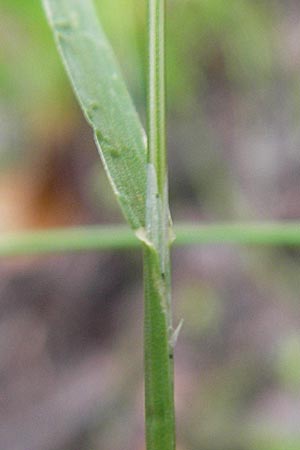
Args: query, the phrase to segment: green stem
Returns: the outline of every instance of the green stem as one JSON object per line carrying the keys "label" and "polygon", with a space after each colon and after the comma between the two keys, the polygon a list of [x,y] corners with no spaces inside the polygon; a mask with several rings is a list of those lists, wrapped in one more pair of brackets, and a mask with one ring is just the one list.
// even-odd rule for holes
{"label": "green stem", "polygon": [[[78,227],[20,232],[4,233],[0,234],[0,256],[34,255],[73,252],[108,250],[121,250],[136,249],[140,247],[140,242],[128,227],[114,225],[109,227],[103,226],[96,226]],[[180,223],[175,226],[176,239],[175,246],[181,246],[211,244],[238,244],[243,245],[300,246],[300,222],[269,223],[234,223],[204,224],[200,225],[185,223]]]}
{"label": "green stem", "polygon": [[125,226],[115,226],[93,226],[29,231],[5,233],[0,234],[0,256],[36,255],[43,254],[53,254],[71,252],[96,251],[99,250],[118,250],[136,248],[141,246],[130,229]]}
{"label": "green stem", "polygon": [[156,171],[159,193],[163,197],[166,179],[166,130],[165,107],[165,0],[148,0],[148,66],[149,70],[148,79],[147,111],[148,127],[148,161],[154,165]]}
{"label": "green stem", "polygon": [[170,238],[166,152],[165,97],[165,0],[148,0],[148,36],[149,70],[147,104],[148,158],[147,181],[146,224],[146,233],[144,241],[144,276],[145,298],[144,327],[145,388],[145,404],[146,444],[147,450],[175,450],[175,427],[173,373],[173,346],[172,339],[173,335],[171,309],[170,254]]}
{"label": "green stem", "polygon": [[269,222],[247,223],[219,223],[203,224],[199,225],[190,223],[183,223],[175,225],[176,240],[174,245],[180,245],[219,244],[261,245],[276,246],[300,246],[300,222]]}
{"label": "green stem", "polygon": [[166,299],[168,295],[168,282],[162,278],[160,267],[160,262],[156,251],[145,245],[144,248],[144,277],[145,295],[144,328],[145,392],[146,445],[148,450],[175,450],[174,404],[173,383],[173,349],[170,340],[168,314],[166,310]]}

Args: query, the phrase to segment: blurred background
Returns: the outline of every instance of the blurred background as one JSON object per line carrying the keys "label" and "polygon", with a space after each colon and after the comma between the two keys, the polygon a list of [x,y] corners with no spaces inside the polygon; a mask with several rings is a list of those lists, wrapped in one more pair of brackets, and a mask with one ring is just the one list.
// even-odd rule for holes
{"label": "blurred background", "polygon": [[[300,217],[300,15],[299,0],[169,0],[168,5],[168,120],[171,208],[174,221],[292,220]],[[0,260],[0,449],[11,450],[143,450],[142,300],[141,257],[137,251],[125,251],[4,259]],[[299,278],[300,254],[297,248],[255,248],[224,245],[206,245],[177,249],[173,253],[173,280],[175,321],[185,320],[176,349],[176,386],[178,450],[300,450],[300,329]],[[75,225],[119,223],[123,221],[100,162],[92,137],[73,96],[59,59],[39,1],[35,0],[0,0],[0,232]],[[103,25],[113,45],[143,121],[145,114],[146,49],[145,44],[145,3],[137,0],[97,0]]]}

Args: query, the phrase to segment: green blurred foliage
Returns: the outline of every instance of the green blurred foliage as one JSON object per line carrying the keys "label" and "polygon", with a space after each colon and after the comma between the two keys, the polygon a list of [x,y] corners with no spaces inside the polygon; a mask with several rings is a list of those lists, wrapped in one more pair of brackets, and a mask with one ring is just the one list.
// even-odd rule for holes
{"label": "green blurred foliage", "polygon": [[9,1],[2,0],[0,7],[1,18],[1,101],[5,98],[15,102],[24,114],[28,114],[39,111],[47,113],[47,110],[60,107],[65,104],[66,98],[64,93],[66,88],[65,77],[56,50],[53,45],[53,40],[45,20],[44,14],[40,2],[34,1],[24,2],[20,0]]}
{"label": "green blurred foliage", "polygon": [[[184,327],[183,332],[186,338],[196,340],[205,336],[212,336],[220,325],[220,318],[222,314],[222,305],[221,300],[218,295],[212,287],[206,284],[202,283],[197,284],[189,279],[186,283],[182,282],[175,295],[178,300],[178,306],[176,314],[179,317],[184,317]],[[184,299],[184,301],[180,301],[180,299]]]}
{"label": "green blurred foliage", "polygon": [[168,78],[171,104],[179,108],[184,104],[188,107],[193,98],[199,96],[199,90],[204,89],[212,70],[225,70],[225,74],[231,82],[243,86],[254,82],[266,80],[272,68],[271,40],[273,23],[270,16],[270,9],[262,2],[256,2],[245,0],[233,0],[229,3],[222,0],[174,0],[170,5],[168,32]]}
{"label": "green blurred foliage", "polygon": [[[225,0],[171,0],[168,6],[168,83],[170,107],[178,109],[188,105],[207,81],[209,65],[214,63],[214,59],[223,55],[226,75],[232,82],[244,85],[258,79],[263,80],[269,76],[272,65],[271,47],[272,25],[270,10],[264,2],[255,2],[251,0],[232,0],[229,8]],[[43,115],[66,107],[66,100],[71,94],[39,2],[35,0],[2,0],[0,5],[1,43],[0,78],[1,102],[7,100],[16,102],[24,114],[37,110]],[[97,3],[103,24],[111,40],[138,104],[142,106],[145,96],[146,60],[145,29],[145,13],[146,3],[135,0],[98,0]]]}
{"label": "green blurred foliage", "polygon": [[267,430],[263,433],[259,434],[255,434],[249,440],[249,450],[257,450],[258,448],[261,450],[298,450],[300,447],[300,437],[298,432],[296,435],[284,436],[277,436],[275,431],[274,433],[274,428],[270,428],[272,429]]}
{"label": "green blurred foliage", "polygon": [[299,333],[294,332],[281,340],[277,353],[277,364],[276,364],[279,377],[282,384],[293,391],[297,391],[300,386],[300,337]]}

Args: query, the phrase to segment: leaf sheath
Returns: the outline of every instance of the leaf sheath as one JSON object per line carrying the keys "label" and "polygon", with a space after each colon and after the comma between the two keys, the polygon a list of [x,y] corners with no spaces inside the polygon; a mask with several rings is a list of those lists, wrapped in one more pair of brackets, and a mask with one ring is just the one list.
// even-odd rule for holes
{"label": "leaf sheath", "polygon": [[173,347],[170,341],[170,326],[165,301],[169,288],[167,279],[161,272],[159,259],[156,251],[152,249],[148,246],[144,244],[144,275],[145,297],[144,316],[145,314],[144,328],[145,364],[145,399],[146,421],[146,441],[148,450],[173,450],[175,446],[174,438],[175,432],[173,381]]}

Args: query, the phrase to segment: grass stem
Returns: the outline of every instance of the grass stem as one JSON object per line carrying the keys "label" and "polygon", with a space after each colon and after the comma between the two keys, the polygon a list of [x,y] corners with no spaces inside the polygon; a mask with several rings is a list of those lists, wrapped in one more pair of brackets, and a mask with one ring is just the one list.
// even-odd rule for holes
{"label": "grass stem", "polygon": [[148,0],[148,84],[147,107],[147,130],[148,134],[147,173],[146,228],[146,239],[143,245],[144,269],[144,295],[145,299],[144,318],[145,402],[146,442],[147,450],[175,450],[175,427],[173,373],[173,359],[171,302],[169,216],[167,170],[166,142],[165,95],[165,0]]}
{"label": "grass stem", "polygon": [[[115,225],[111,226],[92,226],[30,231],[4,233],[0,234],[0,257],[8,257],[26,255],[38,255],[88,251],[125,250],[140,248],[140,242],[128,227]],[[233,223],[203,224],[199,225],[186,223],[175,224],[176,239],[174,243],[176,247],[184,246],[212,244],[229,244],[271,246],[300,246],[300,222],[268,223]]]}

